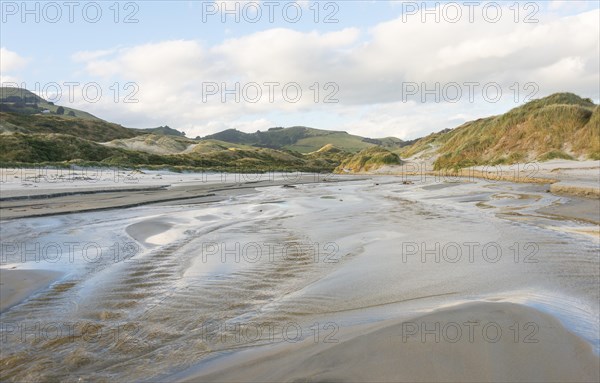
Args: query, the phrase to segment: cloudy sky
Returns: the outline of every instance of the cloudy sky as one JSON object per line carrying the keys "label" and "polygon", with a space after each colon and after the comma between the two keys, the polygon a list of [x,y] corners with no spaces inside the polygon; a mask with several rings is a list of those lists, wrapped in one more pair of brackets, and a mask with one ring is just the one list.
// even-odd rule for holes
{"label": "cloudy sky", "polygon": [[58,103],[83,109],[109,121],[136,128],[170,125],[194,138],[232,127],[249,132],[276,126],[308,126],[374,137],[394,136],[405,139],[415,138],[474,119],[503,112],[529,100],[564,90],[600,101],[600,10],[597,1],[444,2],[430,3],[403,1],[303,1],[290,2],[266,1],[206,1],[40,2],[2,1],[0,74],[3,85],[18,84]]}

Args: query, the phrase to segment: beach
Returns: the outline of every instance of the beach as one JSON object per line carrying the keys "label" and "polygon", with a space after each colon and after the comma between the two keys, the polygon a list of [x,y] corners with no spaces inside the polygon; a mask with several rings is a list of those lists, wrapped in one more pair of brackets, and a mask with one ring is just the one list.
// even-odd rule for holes
{"label": "beach", "polygon": [[428,175],[330,175],[269,173],[249,175],[142,172],[133,185],[115,181],[114,173],[92,184],[79,173],[72,182],[56,182],[57,177],[27,177],[27,187],[15,170],[6,170],[0,206],[2,225],[2,348],[0,368],[3,381],[293,381],[550,381],[598,381],[600,339],[598,198],[553,192],[549,183],[530,183],[480,178],[447,178]]}
{"label": "beach", "polygon": [[25,299],[29,296],[40,290],[47,287],[60,276],[60,273],[41,270],[14,270],[0,269],[1,288],[0,297],[0,313]]}
{"label": "beach", "polygon": [[[522,305],[499,302],[483,302],[442,309],[400,322],[380,324],[374,329],[361,329],[344,341],[320,348],[310,339],[296,346],[285,344],[262,353],[239,355],[237,361],[224,357],[204,372],[197,368],[181,381],[254,382],[258,381],[271,382],[289,381],[294,382],[425,382],[440,381],[444,382],[521,381],[567,382],[598,381],[599,359],[590,351],[590,346],[569,332],[550,316]],[[516,323],[529,323],[530,330],[520,338],[510,331]],[[504,336],[499,335],[498,329],[504,329]],[[211,367],[219,372],[210,373]],[[537,343],[545,344],[543,349]]]}

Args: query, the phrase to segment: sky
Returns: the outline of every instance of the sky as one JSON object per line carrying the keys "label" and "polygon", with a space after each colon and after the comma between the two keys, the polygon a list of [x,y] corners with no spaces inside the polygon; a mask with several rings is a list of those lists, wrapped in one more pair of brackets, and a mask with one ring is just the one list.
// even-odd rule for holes
{"label": "sky", "polygon": [[413,139],[478,118],[503,113],[528,101],[557,92],[570,92],[600,102],[600,1],[450,1],[446,2],[398,1],[118,1],[64,1],[37,2],[1,1],[0,78],[3,86],[22,86],[55,103],[81,109],[106,120],[134,128],[146,128],[166,125],[185,132],[188,137],[205,136],[231,127],[248,133],[273,127],[303,126],[348,132],[374,138],[393,136],[403,139]]}

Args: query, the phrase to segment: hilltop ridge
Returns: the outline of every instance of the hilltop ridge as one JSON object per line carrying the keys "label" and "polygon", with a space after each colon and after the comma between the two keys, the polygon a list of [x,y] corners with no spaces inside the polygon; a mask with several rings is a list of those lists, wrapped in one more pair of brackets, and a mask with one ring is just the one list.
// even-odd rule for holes
{"label": "hilltop ridge", "polygon": [[24,163],[101,164],[99,165],[205,168],[240,170],[265,169],[329,171],[369,172],[383,166],[399,164],[404,160],[431,162],[434,169],[461,168],[482,165],[508,164],[526,161],[544,161],[552,159],[600,159],[600,108],[590,100],[571,93],[558,93],[526,103],[502,114],[467,122],[453,129],[445,129],[416,140],[405,141],[392,137],[373,139],[350,134],[344,131],[332,131],[300,126],[286,128],[278,127],[252,133],[229,129],[200,138],[192,139],[185,137],[185,133],[165,125],[156,128],[134,129],[108,122],[81,111],[74,111],[74,115],[39,112],[44,108],[59,108],[31,92],[17,89],[0,88],[0,161],[3,165]]}

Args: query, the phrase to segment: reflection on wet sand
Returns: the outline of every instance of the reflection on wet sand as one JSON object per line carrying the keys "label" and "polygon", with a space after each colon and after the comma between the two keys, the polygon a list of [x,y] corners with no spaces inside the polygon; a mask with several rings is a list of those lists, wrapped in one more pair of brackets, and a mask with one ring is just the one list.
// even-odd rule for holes
{"label": "reflection on wet sand", "polygon": [[[378,379],[360,374],[379,367],[383,381],[407,372],[400,380],[430,380],[445,376],[460,376],[460,364],[443,356],[456,346],[405,345],[389,342],[407,320],[468,321],[514,320],[537,323],[557,331],[531,344],[504,343],[495,349],[488,343],[461,344],[462,357],[503,358],[511,368],[496,369],[492,364],[471,379],[508,380],[515,378],[542,380],[589,379],[598,361],[598,243],[586,233],[591,225],[575,218],[558,220],[542,210],[566,200],[548,193],[542,186],[501,182],[405,183],[393,177],[379,177],[376,183],[370,180],[267,187],[212,203],[190,204],[181,202],[53,217],[27,218],[3,223],[3,233],[18,242],[33,238],[41,244],[67,242],[76,236],[80,250],[93,241],[102,252],[79,252],[55,262],[36,265],[63,272],[59,280],[2,313],[3,332],[2,379],[8,381],[39,380],[133,381],[155,379],[194,379],[207,376],[226,379],[266,380],[295,379],[317,380]],[[556,366],[539,373],[525,370],[520,357],[532,353]],[[420,375],[408,368],[431,351],[438,366]],[[5,263],[23,268],[19,253],[10,253]],[[362,360],[357,353],[366,348],[375,356]],[[388,355],[399,352],[405,362],[396,364]],[[348,375],[330,366],[346,365]],[[281,366],[272,370],[271,355]],[[461,310],[448,310],[448,306],[461,304]],[[309,368],[314,374],[299,374]]]}

